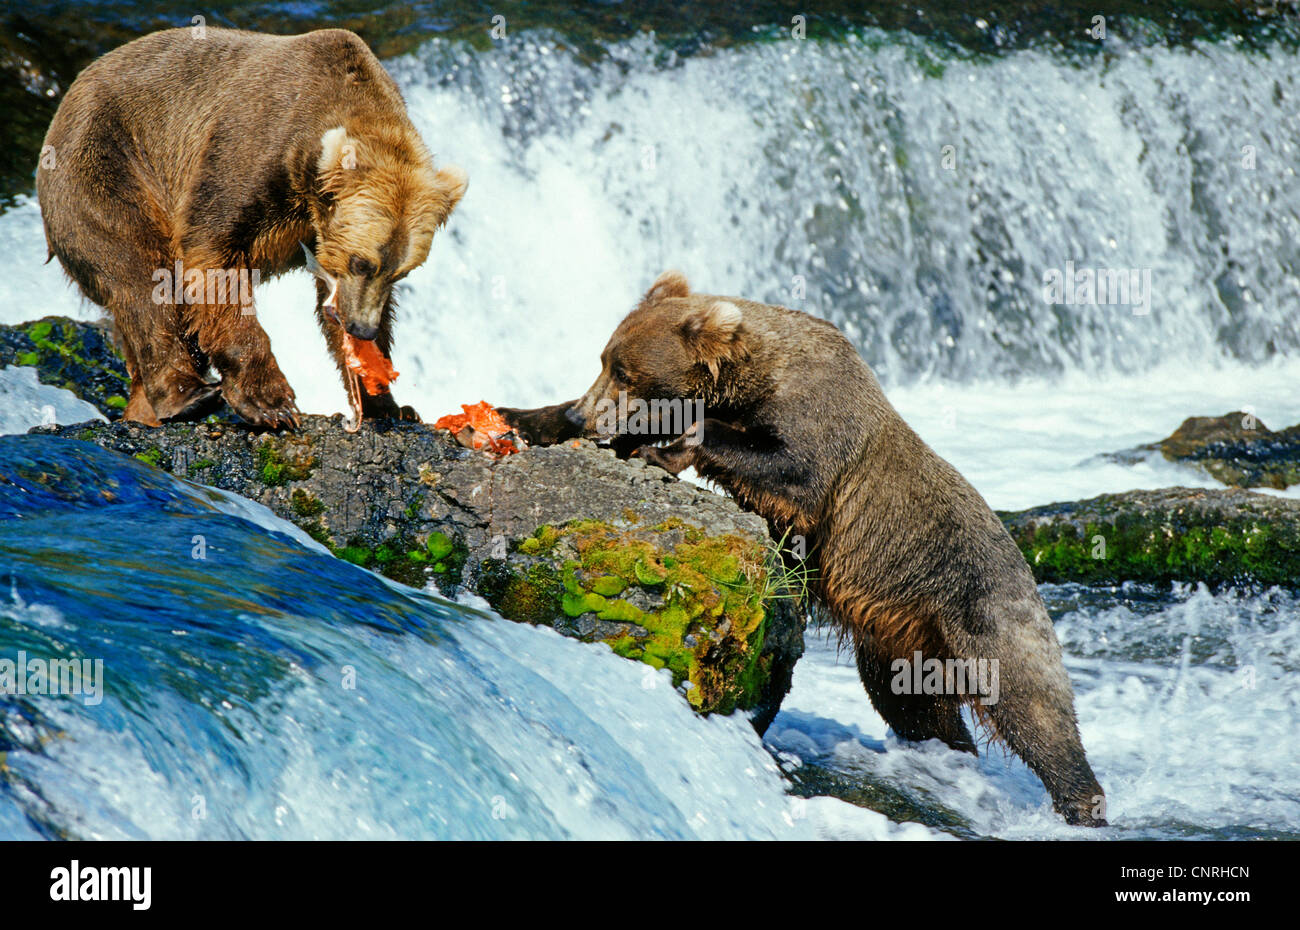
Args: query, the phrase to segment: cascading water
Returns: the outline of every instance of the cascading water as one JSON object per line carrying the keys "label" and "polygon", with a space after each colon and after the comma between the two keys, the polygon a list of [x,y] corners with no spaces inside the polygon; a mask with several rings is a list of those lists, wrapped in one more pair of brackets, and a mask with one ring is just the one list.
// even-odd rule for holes
{"label": "cascading water", "polygon": [[[990,57],[960,54],[918,38],[864,30],[833,41],[762,40],[680,56],[650,36],[612,43],[592,62],[543,32],[513,35],[485,51],[441,39],[388,63],[429,146],[469,172],[470,192],[400,295],[395,392],[429,418],[478,399],[527,406],[570,398],[588,386],[609,331],[662,269],[680,267],[699,290],[778,302],[831,318],[855,341],[909,422],[1000,508],[1140,487],[1214,482],[1163,461],[1128,468],[1089,457],[1166,435],[1183,417],[1249,406],[1273,427],[1300,421],[1300,314],[1299,55],[1288,47],[1247,48],[1229,40],[1107,48],[1089,57],[1030,47]],[[285,536],[287,525],[255,526],[137,468],[114,477],[135,495],[115,507],[9,495],[0,528],[0,657],[24,646],[120,655],[124,675],[98,710],[7,701],[0,783],[0,835],[171,836],[805,835],[895,835],[883,819],[823,798],[796,809],[742,720],[695,720],[667,687],[642,689],[640,669],[613,656],[386,585]],[[1279,592],[1048,591],[1077,690],[1082,731],[1120,831],[1146,836],[1295,836],[1300,830],[1295,732],[1300,610]],[[871,711],[852,666],[815,641],[769,739],[784,764],[839,771],[907,797],[924,822],[959,834],[1062,834],[1037,781],[1018,762],[898,746]],[[301,273],[262,286],[258,311],[304,411],[344,410],[346,401],[311,317],[312,283]],[[0,217],[0,244],[12,261],[0,284],[2,321],[93,316],[46,258],[36,204],[24,201]],[[1148,306],[1047,303],[1043,275],[1065,267],[1149,271]],[[97,483],[121,466],[41,440],[0,449],[0,474],[57,456],[75,481]],[[196,570],[187,553],[194,526],[255,559]],[[159,612],[114,599],[111,577],[124,564],[142,590],[167,592]],[[9,430],[79,409],[17,394]],[[169,560],[132,557],[142,523],[167,543]],[[342,696],[334,678],[348,664],[375,690]],[[1267,701],[1237,689],[1242,665],[1253,667]],[[219,815],[195,820],[194,795]],[[493,819],[493,797],[519,816]],[[239,603],[215,588],[252,591]]]}
{"label": "cascading water", "polygon": [[[648,38],[616,44],[594,65],[536,33],[506,40],[488,53],[438,39],[391,63],[416,123],[438,156],[468,169],[471,190],[425,264],[404,286],[397,360],[406,396],[438,409],[472,394],[531,404],[582,390],[607,332],[662,269],[679,266],[701,290],[780,302],[825,316],[843,327],[887,384],[928,376],[959,380],[1142,370],[1169,359],[1261,361],[1300,348],[1300,195],[1295,166],[1300,149],[1300,54],[1241,51],[1226,43],[1120,49],[1082,61],[1030,49],[991,60],[955,57],[917,40],[867,33],[837,43],[784,40],[680,59]],[[316,352],[296,348],[310,324],[311,284],[295,274],[262,288],[260,312],[307,410],[342,408],[342,393]],[[7,213],[1,233],[22,255],[21,269],[0,285],[7,320],[78,311],[80,301],[45,258],[34,204]],[[1149,313],[1135,314],[1129,306],[1053,305],[1044,300],[1044,273],[1075,268],[1150,269]]]}
{"label": "cascading water", "polygon": [[[1213,43],[1189,49],[1148,48],[1070,64],[1036,50],[987,61],[945,58],[918,39],[895,43],[871,33],[839,43],[777,41],[679,61],[646,39],[615,46],[607,62],[588,67],[539,38],[521,39],[489,56],[440,42],[394,64],[427,139],[447,158],[469,164],[474,183],[445,254],[424,274],[437,298],[412,297],[413,316],[432,308],[444,339],[447,319],[468,306],[487,309],[504,345],[519,330],[541,331],[539,348],[568,358],[576,342],[589,352],[659,270],[680,266],[702,290],[740,294],[809,310],[840,324],[887,383],[927,375],[955,378],[1145,369],[1163,357],[1262,359],[1300,346],[1300,191],[1294,168],[1300,148],[1300,56],[1251,54]],[[1151,269],[1152,292],[1147,315],[1116,306],[1052,306],[1044,303],[1044,273],[1069,261],[1079,268]]]}

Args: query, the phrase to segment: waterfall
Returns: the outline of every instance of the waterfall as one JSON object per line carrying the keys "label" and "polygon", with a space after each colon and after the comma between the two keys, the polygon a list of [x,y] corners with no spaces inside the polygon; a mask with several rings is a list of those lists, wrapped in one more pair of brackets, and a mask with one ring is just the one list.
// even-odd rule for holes
{"label": "waterfall", "polygon": [[[403,88],[412,117],[437,156],[467,169],[471,188],[426,262],[402,287],[396,360],[401,395],[429,415],[484,396],[500,403],[532,404],[575,395],[595,376],[597,354],[614,325],[661,270],[680,267],[698,290],[782,303],[826,317],[844,330],[888,385],[931,379],[956,381],[1141,371],[1167,360],[1255,363],[1300,347],[1300,191],[1295,175],[1300,128],[1295,112],[1300,57],[1282,45],[1255,51],[1230,41],[1108,48],[1091,57],[1027,48],[990,58],[951,51],[915,37],[866,31],[835,41],[777,39],[679,56],[649,35],[611,44],[598,62],[583,58],[546,33],[521,33],[484,50],[439,38],[387,64]],[[343,395],[311,319],[312,287],[306,275],[290,275],[260,289],[261,316],[306,410],[343,410]],[[90,314],[45,258],[36,207],[28,202],[0,218],[0,241],[13,242],[23,259],[0,288],[8,320],[51,312]],[[1049,303],[1045,276],[1068,270],[1149,281],[1144,307],[1083,298]]]}

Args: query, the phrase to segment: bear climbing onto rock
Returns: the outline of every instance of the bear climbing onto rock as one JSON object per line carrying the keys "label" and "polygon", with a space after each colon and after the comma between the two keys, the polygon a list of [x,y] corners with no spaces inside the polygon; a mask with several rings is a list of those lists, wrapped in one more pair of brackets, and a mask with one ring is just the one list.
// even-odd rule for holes
{"label": "bear climbing onto rock", "polygon": [[[1104,796],[1082,747],[1060,647],[1029,567],[999,520],[977,492],[911,430],[887,400],[871,370],[836,326],[801,312],[737,299],[692,294],[682,274],[662,274],[635,309],[619,324],[602,355],[602,374],[582,399],[537,410],[501,409],[501,413],[531,442],[556,442],[579,435],[604,438],[675,475],[690,465],[768,521],[774,537],[805,546],[815,592],[855,652],[861,679],[877,711],[902,740],[940,739],[955,750],[976,751],[960,709],[969,705],[982,726],[1017,753],[1042,780],[1057,809],[1070,824],[1104,825]],[[610,425],[621,398],[648,402],[703,399],[703,419],[681,424],[678,436],[628,435],[627,422]],[[992,693],[981,686],[994,668]]]}
{"label": "bear climbing onto rock", "polygon": [[[317,276],[317,316],[359,422],[362,416],[417,418],[389,394],[394,283],[426,260],[435,231],[445,223],[467,188],[465,174],[451,165],[438,170],[410,120],[397,86],[358,35],[333,28],[289,37],[197,27],[158,32],[128,43],[90,64],[71,85],[48,130],[36,182],[48,246],[87,298],[107,308],[114,318],[132,382],[126,418],[146,423],[202,416],[223,398],[241,417],[264,428],[297,425],[297,403],[253,310],[251,286],[261,279],[307,265]],[[209,368],[215,368],[221,383],[208,381]]]}

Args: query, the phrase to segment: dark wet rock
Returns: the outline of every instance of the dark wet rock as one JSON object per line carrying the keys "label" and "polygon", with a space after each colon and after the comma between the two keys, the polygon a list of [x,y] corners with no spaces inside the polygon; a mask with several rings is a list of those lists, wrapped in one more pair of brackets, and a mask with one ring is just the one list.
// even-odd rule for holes
{"label": "dark wet rock", "polygon": [[335,555],[416,587],[432,584],[447,597],[476,592],[508,619],[548,626],[580,640],[606,642],[620,655],[668,670],[687,700],[702,713],[752,709],[756,725],[765,728],[788,690],[795,661],[802,652],[803,611],[781,589],[784,576],[763,521],[729,500],[636,460],[624,461],[586,441],[536,449],[495,461],[424,425],[367,421],[356,434],[344,430],[341,417],[308,416],[297,433],[258,433],[227,419],[149,428],[124,422],[44,428],[40,431],[95,443],[190,480],[227,490],[263,504],[329,548]]}
{"label": "dark wet rock", "polygon": [[1294,586],[1300,583],[1300,501],[1236,489],[1217,490],[1178,487],[1107,495],[1070,503],[1056,503],[1023,511],[998,513],[1041,582],[1079,582],[1089,584],[1201,582],[1214,586],[1240,583]]}
{"label": "dark wet rock", "polygon": [[1158,442],[1107,455],[1107,459],[1124,464],[1131,464],[1157,453],[1167,460],[1193,465],[1228,486],[1241,488],[1268,487],[1281,490],[1300,482],[1300,424],[1275,433],[1251,414],[1238,411],[1215,417],[1189,417],[1168,437]]}
{"label": "dark wet rock", "polygon": [[106,323],[85,323],[64,317],[50,316],[34,322],[12,325],[0,325],[0,367],[15,366],[35,368],[42,383],[66,389],[96,407],[110,420],[119,418],[125,408],[130,383],[123,360],[113,341],[111,326]]}

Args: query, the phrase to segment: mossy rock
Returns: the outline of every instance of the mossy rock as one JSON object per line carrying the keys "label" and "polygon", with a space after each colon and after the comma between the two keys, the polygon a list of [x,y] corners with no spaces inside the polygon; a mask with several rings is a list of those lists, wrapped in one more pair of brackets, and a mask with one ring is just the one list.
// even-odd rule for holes
{"label": "mossy rock", "polygon": [[263,484],[273,487],[283,486],[291,482],[303,481],[310,477],[317,463],[309,437],[291,436],[284,438],[274,438],[268,435],[260,441],[256,451],[256,459],[259,476]]}
{"label": "mossy rock", "polygon": [[43,383],[66,389],[96,407],[111,421],[120,418],[126,406],[130,383],[122,356],[115,347],[108,326],[75,321],[64,317],[51,316],[31,323],[0,326],[0,366],[12,365],[36,368],[38,380]]}
{"label": "mossy rock", "polygon": [[756,540],[736,535],[707,536],[686,524],[648,528],[623,527],[596,520],[578,520],[557,527],[545,524],[528,537],[514,541],[511,558],[486,560],[480,568],[478,592],[506,619],[551,626],[589,642],[605,642],[619,655],[670,671],[673,681],[694,708],[705,714],[755,707],[763,693],[771,661],[763,653],[772,580],[766,547]]}
{"label": "mossy rock", "polygon": [[537,448],[499,461],[468,450],[424,424],[369,420],[350,432],[339,417],[304,416],[298,431],[262,431],[219,417],[152,428],[124,422],[41,428],[43,432],[96,443],[169,472],[248,497],[294,524],[341,559],[416,588],[433,589],[448,597],[478,593],[508,619],[551,627],[566,636],[609,645],[617,654],[667,671],[690,704],[706,714],[746,708],[760,732],[776,713],[802,649],[803,611],[770,595],[774,583],[765,561],[770,542],[761,520],[720,495],[676,481],[639,461],[625,462],[589,443]]}
{"label": "mossy rock", "polygon": [[1300,585],[1300,501],[1237,490],[1167,489],[1101,496],[1088,500],[999,514],[1040,582],[1076,582],[1090,584],[1202,582],[1215,587],[1233,584],[1278,585],[1292,587]]}

